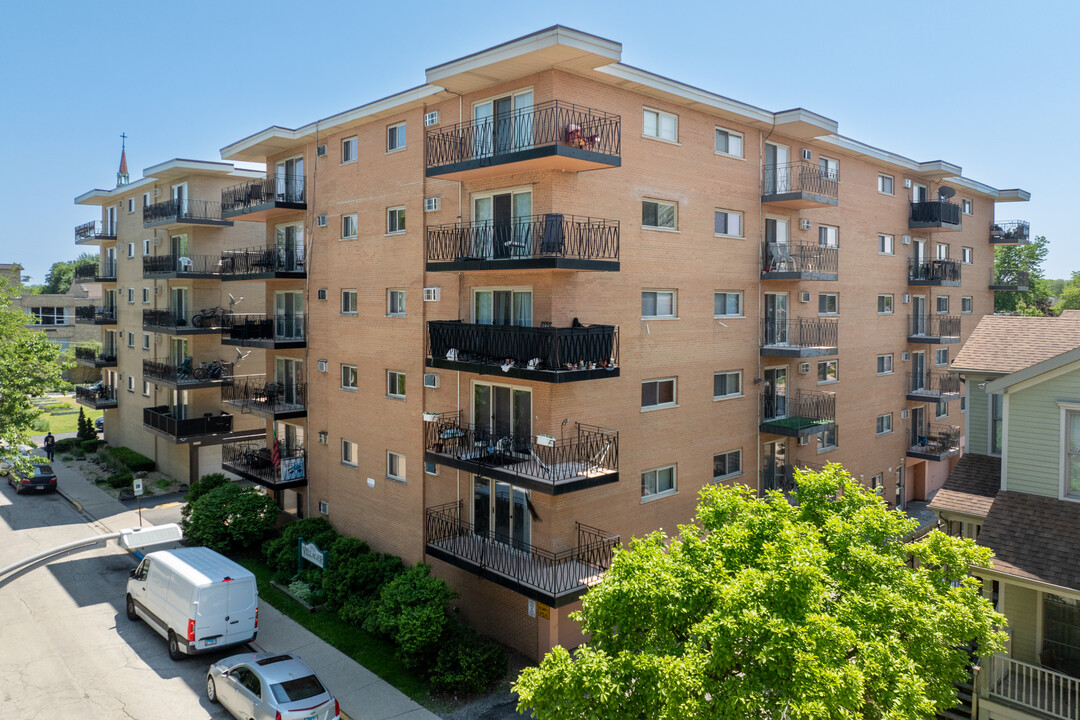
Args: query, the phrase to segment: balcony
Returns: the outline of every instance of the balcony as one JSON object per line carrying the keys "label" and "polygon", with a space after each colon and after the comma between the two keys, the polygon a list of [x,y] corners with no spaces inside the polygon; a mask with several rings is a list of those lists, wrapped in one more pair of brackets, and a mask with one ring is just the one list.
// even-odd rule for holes
{"label": "balcony", "polygon": [[785,243],[765,242],[763,247],[761,280],[809,280],[836,281],[838,277],[838,248],[811,243]]}
{"label": "balcony", "polygon": [[490,221],[477,221],[428,226],[426,233],[426,270],[433,271],[553,269],[606,271],[619,271],[620,228],[619,221],[557,213],[518,217],[505,224],[497,225]]}
{"label": "balcony", "polygon": [[210,372],[204,363],[197,368],[193,367],[189,357],[181,363],[168,359],[155,359],[143,359],[142,367],[144,379],[168,385],[180,390],[201,389],[215,387],[232,383],[232,363],[222,363],[222,369],[219,374]]}
{"label": "balcony", "polygon": [[107,325],[115,325],[117,321],[116,316],[116,306],[79,306],[75,308],[75,322],[82,324]]}
{"label": "balcony", "polygon": [[957,375],[947,372],[934,372],[929,371],[921,373],[907,372],[906,397],[909,401],[924,402],[947,402],[959,399],[961,392],[961,382]]}
{"label": "balcony", "polygon": [[798,209],[834,206],[838,205],[838,172],[827,170],[809,161],[798,161],[786,163],[766,165],[763,170],[763,188],[761,202],[788,208]]}
{"label": "balcony", "polygon": [[232,219],[259,222],[264,222],[273,217],[307,209],[305,177],[301,176],[276,175],[222,189],[221,198],[221,215],[224,220]]}
{"label": "balcony", "polygon": [[465,323],[458,321],[429,321],[428,367],[557,383],[619,376],[619,333],[617,327],[609,325],[593,325],[563,328],[507,326]]}
{"label": "balcony", "polygon": [[908,228],[913,229],[933,229],[945,231],[956,231],[961,230],[961,210],[960,205],[944,200],[911,202]]}
{"label": "balcony", "polygon": [[558,495],[618,481],[618,432],[580,423],[575,423],[570,437],[556,439],[550,436],[515,434],[511,429],[493,430],[487,425],[466,424],[462,420],[462,411],[437,413],[435,419],[425,423],[425,460],[491,478],[505,481],[546,494]]}
{"label": "balcony", "polygon": [[187,198],[167,200],[143,207],[143,227],[148,228],[182,224],[199,225],[215,227],[225,227],[232,226],[233,222],[222,219],[222,207],[220,202]]}
{"label": "balcony", "polygon": [[222,331],[221,344],[226,345],[272,349],[303,348],[306,344],[306,316],[302,314],[232,314],[224,317]]}
{"label": "balcony", "polygon": [[224,251],[220,259],[222,280],[281,279],[305,279],[306,273],[304,249],[301,244],[294,247],[256,247],[233,251]]}
{"label": "balcony", "polygon": [[549,101],[520,110],[428,130],[426,136],[427,175],[462,181],[518,173],[552,170],[576,172],[621,166],[621,121],[619,116],[566,102]]}
{"label": "balcony", "polygon": [[75,361],[80,365],[90,367],[101,368],[117,367],[117,355],[115,347],[105,347],[99,351],[95,346],[75,346],[74,351]]}
{"label": "balcony", "polygon": [[116,388],[99,382],[91,385],[81,386],[75,386],[75,397],[78,404],[92,409],[99,410],[109,409],[118,407]]}
{"label": "balcony", "polygon": [[1001,654],[995,654],[989,658],[989,667],[984,669],[980,677],[981,690],[991,702],[1000,702],[1027,711],[1026,717],[1043,717],[1061,720],[1076,720],[1080,715],[1080,678],[1053,670],[1025,663]]}
{"label": "balcony", "polygon": [[143,426],[158,436],[176,443],[184,443],[197,438],[201,444],[207,444],[214,439],[222,440],[232,431],[233,417],[227,414],[215,415],[207,413],[200,417],[180,417],[176,410],[163,406],[143,408]]}
{"label": "balcony", "polygon": [[159,255],[142,257],[143,275],[145,279],[188,278],[197,279],[212,279],[221,277],[222,258],[217,255]]}
{"label": "balcony", "polygon": [[1004,291],[1027,292],[1030,287],[1030,271],[1019,269],[1006,268],[995,270],[994,277],[990,284],[989,289],[993,291]]}
{"label": "balcony", "polygon": [[222,444],[222,465],[223,469],[271,489],[280,489],[300,487],[307,484],[306,467],[306,452],[301,448],[286,449],[279,445],[276,460],[272,443],[268,447],[265,441],[240,441],[226,442]]}
{"label": "balcony", "polygon": [[953,315],[916,314],[908,316],[908,342],[919,344],[947,344],[960,342],[961,317]]}
{"label": "balcony", "polygon": [[763,342],[760,352],[760,356],[771,357],[805,358],[834,355],[838,354],[838,321],[830,319],[817,319],[796,318],[783,322],[766,320],[762,321],[762,334]]}
{"label": "balcony", "polygon": [[75,244],[79,245],[84,244],[99,244],[103,241],[109,241],[116,240],[117,235],[115,225],[107,225],[97,221],[91,221],[75,227]]}
{"label": "balcony", "polygon": [[758,432],[798,438],[810,437],[835,428],[835,394],[812,391],[796,390],[793,396],[762,393],[762,421]]}
{"label": "balcony", "polygon": [[517,539],[490,534],[485,527],[480,529],[462,519],[460,503],[455,502],[426,509],[425,540],[427,554],[501,585],[527,597],[554,607],[563,606],[577,599],[599,580],[610,565],[614,549],[620,544],[620,537],[576,522],[578,541],[575,547],[559,552],[539,548]]}
{"label": "balcony", "polygon": [[1029,222],[1020,220],[991,223],[989,233],[989,243],[996,245],[1023,245],[1029,242],[1030,233]]}
{"label": "balcony", "polygon": [[101,283],[112,282],[116,282],[117,274],[116,262],[114,260],[94,264],[82,265],[75,268],[73,276],[74,282],[97,282]]}
{"label": "balcony", "polygon": [[908,286],[940,286],[959,287],[961,283],[961,264],[955,261],[946,259],[935,259],[931,260],[915,258],[909,258]]}
{"label": "balcony", "polygon": [[928,424],[922,427],[913,426],[911,430],[910,445],[907,451],[907,457],[936,461],[940,461],[959,454],[961,431],[959,426]]}
{"label": "balcony", "polygon": [[263,417],[278,420],[302,417],[307,416],[306,397],[307,383],[290,383],[274,381],[268,381],[266,375],[249,375],[232,379],[230,383],[222,384],[221,398],[223,403],[240,407],[242,412],[253,412]]}
{"label": "balcony", "polygon": [[195,313],[189,319],[185,312],[178,312],[172,309],[142,309],[142,327],[144,331],[178,335],[215,334],[221,332],[221,326],[225,321],[222,312],[210,313],[214,308]]}
{"label": "balcony", "polygon": [[825,466],[821,464],[802,461],[797,461],[791,464],[767,467],[761,471],[761,480],[759,493],[762,497],[768,492],[774,490],[787,494],[794,494],[797,489],[797,483],[795,477],[795,469],[811,470],[819,473]]}

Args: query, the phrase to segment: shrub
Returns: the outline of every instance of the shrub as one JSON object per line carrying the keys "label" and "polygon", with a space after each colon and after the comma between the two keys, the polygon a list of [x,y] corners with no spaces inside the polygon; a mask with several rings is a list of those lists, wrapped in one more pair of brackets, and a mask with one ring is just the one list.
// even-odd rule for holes
{"label": "shrub", "polygon": [[507,669],[507,654],[501,646],[473,629],[453,622],[440,646],[435,664],[430,677],[431,687],[437,691],[467,694],[479,694],[506,676]]}
{"label": "shrub", "polygon": [[33,431],[45,433],[49,432],[50,428],[50,424],[47,418],[43,416],[40,416],[31,421],[30,427]]}
{"label": "shrub", "polygon": [[404,666],[412,668],[426,668],[431,666],[437,653],[439,641],[449,621],[445,608],[445,603],[457,596],[445,582],[430,575],[431,567],[425,564],[417,564],[397,576],[382,588],[372,623],[377,631],[387,636],[397,644]]}
{"label": "shrub", "polygon": [[376,598],[382,586],[403,570],[402,561],[396,556],[371,552],[366,542],[352,537],[339,537],[329,549],[329,564],[322,576],[322,587],[326,591],[327,603],[331,609],[338,610],[345,606],[352,599],[357,604],[367,605],[369,601]]}
{"label": "shrub", "polygon": [[107,478],[107,484],[114,489],[120,489],[126,487],[132,487],[132,483],[134,478],[133,474],[129,472],[122,473],[114,473]]}
{"label": "shrub", "polygon": [[191,509],[187,517],[182,518],[181,525],[188,544],[205,546],[222,553],[249,547],[263,540],[273,524],[278,510],[273,499],[261,493],[254,487],[228,483],[215,488],[190,505]]}
{"label": "shrub", "polygon": [[54,448],[55,452],[69,452],[80,447],[82,442],[77,438],[64,438],[56,441]]}
{"label": "shrub", "polygon": [[195,482],[191,484],[187,492],[184,497],[184,501],[190,504],[196,501],[201,497],[216,488],[228,482],[228,478],[222,473],[212,473],[204,475]]}
{"label": "shrub", "polygon": [[98,457],[115,470],[128,470],[132,472],[147,471],[153,471],[156,466],[154,461],[126,447],[105,447],[98,451]]}
{"label": "shrub", "polygon": [[93,421],[86,417],[84,409],[80,406],[77,428],[77,436],[80,440],[89,441],[97,441],[97,435]]}
{"label": "shrub", "polygon": [[96,452],[102,443],[98,439],[88,440],[80,441],[79,446],[82,451],[88,454]]}
{"label": "shrub", "polygon": [[305,542],[313,542],[321,549],[328,549],[338,537],[337,533],[324,517],[312,517],[295,521],[286,526],[279,537],[264,543],[263,551],[271,568],[279,573],[286,573],[288,578],[295,575],[297,566],[297,548],[299,538],[304,538]]}

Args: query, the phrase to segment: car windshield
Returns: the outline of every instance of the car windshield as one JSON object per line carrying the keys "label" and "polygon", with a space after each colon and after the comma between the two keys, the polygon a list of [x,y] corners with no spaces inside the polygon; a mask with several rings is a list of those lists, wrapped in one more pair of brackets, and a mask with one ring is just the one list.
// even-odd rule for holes
{"label": "car windshield", "polygon": [[325,690],[315,675],[310,675],[305,677],[289,680],[279,684],[271,684],[270,688],[276,700],[281,703],[294,702],[307,699],[325,693]]}
{"label": "car windshield", "polygon": [[35,468],[35,474],[40,476],[45,475],[54,475],[51,466],[47,465],[36,465]]}

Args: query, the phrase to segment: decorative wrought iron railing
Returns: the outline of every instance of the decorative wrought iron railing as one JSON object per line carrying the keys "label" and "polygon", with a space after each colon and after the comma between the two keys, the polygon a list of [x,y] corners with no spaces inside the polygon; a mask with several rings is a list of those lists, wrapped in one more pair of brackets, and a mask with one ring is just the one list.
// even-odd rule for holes
{"label": "decorative wrought iron railing", "polygon": [[234,314],[226,316],[222,330],[222,339],[236,342],[255,341],[271,341],[292,342],[303,341],[306,336],[306,315],[299,313],[284,313],[275,315],[257,314]]}
{"label": "decorative wrought iron railing", "polygon": [[268,412],[276,412],[302,409],[306,407],[307,383],[288,383],[270,380],[264,375],[249,375],[234,378],[231,382],[222,386],[222,401]]}
{"label": "decorative wrought iron railing", "polygon": [[77,306],[75,309],[75,317],[77,321],[92,322],[99,323],[116,321],[116,306]]}
{"label": "decorative wrought iron railing", "polygon": [[181,385],[186,383],[195,384],[210,382],[219,382],[227,386],[233,382],[233,363],[221,363],[221,371],[210,373],[203,363],[196,367],[191,363],[186,361],[180,362],[170,359],[143,359],[143,376],[149,378]]}
{"label": "decorative wrought iron railing", "polygon": [[802,461],[797,461],[792,464],[785,464],[768,466],[761,471],[761,482],[760,489],[762,493],[772,490],[776,490],[786,493],[793,493],[797,488],[795,469],[805,469],[820,472],[825,466],[821,464]]}
{"label": "decorative wrought iron railing", "polygon": [[909,223],[930,223],[961,224],[961,209],[959,205],[945,200],[932,200],[930,201],[910,202],[910,210]]}
{"label": "decorative wrought iron railing", "polygon": [[990,240],[998,242],[1014,242],[1018,243],[1025,242],[1030,238],[1030,229],[1028,221],[1017,220],[1012,221],[993,222],[990,227]]}
{"label": "decorative wrought iron railing", "polygon": [[88,280],[92,281],[98,278],[116,278],[116,261],[104,261],[97,264],[91,264],[81,265],[75,268],[73,276],[75,281],[83,281]]}
{"label": "decorative wrought iron railing", "polygon": [[959,450],[961,433],[961,428],[957,426],[938,424],[925,423],[921,425],[913,424],[911,428],[911,448],[923,452],[942,454],[953,452]]}
{"label": "decorative wrought iron railing", "polygon": [[762,417],[765,422],[789,419],[793,421],[792,426],[804,427],[835,422],[835,394],[815,391],[806,391],[799,389],[792,396],[766,392],[762,392]]}
{"label": "decorative wrought iron railing", "polygon": [[583,477],[601,476],[618,471],[618,432],[580,423],[575,424],[575,432],[570,437],[538,439],[532,435],[515,434],[511,429],[501,430],[491,428],[489,424],[472,424],[463,422],[462,410],[439,414],[436,420],[425,423],[425,446],[428,451],[451,456],[458,460],[495,468],[505,472],[552,484]]}
{"label": "decorative wrought iron railing", "polygon": [[75,227],[75,241],[77,242],[95,239],[101,239],[105,238],[114,239],[116,236],[116,228],[112,225],[105,225],[99,221],[91,221]]}
{"label": "decorative wrought iron railing", "polygon": [[763,347],[821,348],[833,348],[838,346],[838,321],[834,319],[792,318],[784,322],[762,320]]}
{"label": "decorative wrought iron railing", "polygon": [[301,243],[293,247],[256,247],[230,251],[224,251],[220,258],[221,271],[223,275],[254,275],[273,272],[304,272],[305,268],[304,248]]}
{"label": "decorative wrought iron railing", "polygon": [[961,264],[957,261],[945,259],[930,259],[908,258],[909,270],[909,281],[961,282]]}
{"label": "decorative wrought iron railing", "polygon": [[929,396],[939,396],[947,394],[960,394],[961,384],[958,376],[952,373],[927,371],[922,373],[907,372],[907,386],[909,394],[921,394]]}
{"label": "decorative wrought iron railing", "polygon": [[1001,654],[995,654],[990,659],[989,667],[981,674],[982,682],[986,683],[988,693],[992,698],[999,699],[1033,710],[1048,717],[1064,720],[1076,720],[1080,715],[1080,678],[1022,662]]}
{"label": "decorative wrought iron railing", "polygon": [[178,418],[168,406],[143,408],[143,424],[173,437],[185,437],[232,432],[233,416],[223,412],[219,415],[185,418]]}
{"label": "decorative wrought iron railing", "polygon": [[1030,287],[1030,272],[1027,270],[1011,268],[1002,268],[996,270],[992,284],[994,286],[1013,286],[1026,288]]}
{"label": "decorative wrought iron railing", "polygon": [[961,320],[960,316],[952,315],[924,314],[911,314],[909,318],[909,336],[916,337],[930,337],[939,338],[960,336]]}
{"label": "decorative wrought iron railing", "polygon": [[79,385],[75,387],[75,396],[77,400],[81,399],[95,403],[108,402],[116,402],[116,387],[102,384],[101,382],[90,385]]}
{"label": "decorative wrought iron railing", "polygon": [[555,597],[578,591],[596,582],[610,566],[614,549],[620,544],[620,537],[577,522],[577,546],[557,553],[537,547],[518,539],[478,530],[473,524],[462,519],[460,501],[428,508],[426,512],[425,539],[427,545],[437,547],[481,569],[494,572]]}
{"label": "decorative wrought iron railing", "polygon": [[492,221],[478,221],[428,226],[426,234],[427,261],[482,260],[519,260],[545,258],[564,258],[588,260],[619,260],[620,226],[618,221],[557,213],[548,213],[515,218],[506,223],[496,224]]}
{"label": "decorative wrought iron railing", "polygon": [[277,463],[275,463],[273,447],[257,441],[237,441],[224,443],[221,448],[222,456],[222,464],[235,468],[269,486],[285,483],[297,482],[306,479],[306,455],[303,447],[289,448],[279,446]]}
{"label": "decorative wrought iron railing", "polygon": [[297,204],[305,203],[305,176],[274,175],[269,177],[259,179],[222,189],[221,193],[221,209],[223,213],[242,212],[267,203],[278,202]]}
{"label": "decorative wrought iron railing", "polygon": [[603,368],[614,369],[619,363],[619,327],[608,325],[592,325],[576,327],[528,327],[479,324],[456,321],[428,321],[429,353],[432,358],[444,358],[489,365],[503,365],[508,359],[521,368],[548,370],[563,370]]}
{"label": "decorative wrought iron railing", "polygon": [[165,200],[143,207],[143,223],[177,222],[222,221],[222,205],[219,201],[199,200],[190,198]]}
{"label": "decorative wrought iron railing", "polygon": [[838,272],[838,248],[833,246],[824,246],[813,243],[789,243],[763,242],[762,247],[762,263],[763,273],[830,273],[834,274]]}
{"label": "decorative wrought iron railing", "polygon": [[834,198],[838,196],[839,171],[826,169],[809,161],[795,161],[786,163],[766,165],[763,170],[763,195],[768,196],[804,192]]}
{"label": "decorative wrought iron railing", "polygon": [[158,256],[143,256],[143,275],[150,275],[183,274],[218,275],[222,270],[222,264],[221,257],[217,255],[158,255]]}
{"label": "decorative wrought iron railing", "polygon": [[76,346],[74,349],[74,356],[77,361],[90,362],[92,363],[103,362],[115,363],[117,359],[116,348],[109,346],[104,347],[100,350],[93,346]]}

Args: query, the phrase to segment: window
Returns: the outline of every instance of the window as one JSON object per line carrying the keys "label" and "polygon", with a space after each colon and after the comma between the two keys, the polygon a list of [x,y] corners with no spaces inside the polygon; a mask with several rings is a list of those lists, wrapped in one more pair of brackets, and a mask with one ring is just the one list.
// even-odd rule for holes
{"label": "window", "polygon": [[353,136],[342,140],[341,149],[341,163],[343,164],[352,162],[357,159],[357,137]]}
{"label": "window", "polygon": [[835,428],[827,430],[817,435],[817,448],[818,452],[823,452],[837,448],[837,432]]}
{"label": "window", "polygon": [[739,237],[743,237],[742,224],[742,213],[733,211],[723,210],[716,210],[714,216],[714,234],[721,235]]}
{"label": "window", "polygon": [[973,298],[969,296],[961,298],[961,312],[965,314],[969,314],[973,312]]}
{"label": "window", "polygon": [[357,290],[341,290],[341,314],[346,315],[356,315],[358,311],[358,297]]}
{"label": "window", "polygon": [[143,257],[151,255],[151,243],[152,243],[151,239],[143,239]]}
{"label": "window", "polygon": [[406,395],[406,378],[405,373],[394,371],[387,371],[387,395],[393,398],[404,399]]}
{"label": "window", "polygon": [[939,260],[947,260],[949,257],[949,246],[946,244],[940,244],[940,243],[936,245],[936,258]]}
{"label": "window", "polygon": [[341,463],[353,467],[357,467],[358,463],[357,443],[342,439],[341,444]]}
{"label": "window", "polygon": [[149,397],[151,393],[151,383],[148,381],[143,381],[142,392],[143,396]]}
{"label": "window", "polygon": [[973,264],[973,248],[967,247],[962,247],[962,263],[967,264]]}
{"label": "window", "polygon": [[61,307],[43,307],[29,307],[29,314],[35,317],[37,325],[70,325],[70,309]]}
{"label": "window", "polygon": [[962,213],[966,215],[973,215],[973,204],[972,200],[968,199],[962,199],[961,201]]}
{"label": "window", "polygon": [[676,378],[667,378],[662,379],[650,380],[642,382],[641,399],[642,409],[676,406]]}
{"label": "window", "polygon": [[714,317],[737,316],[742,316],[742,292],[725,291],[725,292],[714,292]]}
{"label": "window", "polygon": [[342,215],[342,239],[356,238],[357,234],[357,215],[355,214]]}
{"label": "window", "polygon": [[819,156],[819,171],[821,177],[833,180],[838,180],[838,161],[834,159],[828,158],[823,156]]}
{"label": "window", "polygon": [[145,208],[149,207],[151,198],[151,193],[143,193],[142,198],[142,207]]}
{"label": "window", "polygon": [[393,316],[405,316],[406,310],[406,292],[403,290],[388,290],[388,315]]}
{"label": "window", "polygon": [[1065,472],[1065,483],[1064,494],[1068,497],[1080,497],[1080,413],[1069,411],[1067,415],[1068,430],[1069,434]]}
{"label": "window", "polygon": [[741,450],[736,450],[714,455],[714,475],[713,480],[716,481],[738,476],[742,474],[741,456]]}
{"label": "window", "polygon": [[424,461],[424,470],[425,474],[430,475],[438,475],[438,465],[433,462]]}
{"label": "window", "polygon": [[127,302],[130,304],[134,304],[135,300],[134,291],[136,289],[128,287],[127,292]]}
{"label": "window", "polygon": [[674,465],[664,467],[646,471],[642,473],[641,494],[643,498],[674,492],[676,488],[676,470]]}
{"label": "window", "polygon": [[676,230],[677,226],[677,216],[676,205],[672,203],[646,200],[642,202],[642,226],[646,228]]}
{"label": "window", "polygon": [[676,310],[676,295],[675,291],[642,291],[642,314],[643,318],[674,318]]}
{"label": "window", "polygon": [[880,474],[873,475],[871,479],[871,489],[876,490],[883,487],[883,474],[879,473]]}
{"label": "window", "polygon": [[318,503],[318,509],[319,513],[325,515],[329,516],[329,502],[320,500]]}
{"label": "window", "polygon": [[937,366],[943,366],[948,365],[949,360],[948,357],[949,348],[940,348],[935,351],[935,361]]}
{"label": "window", "polygon": [[646,108],[643,111],[643,135],[649,137],[675,142],[678,140],[678,117],[672,114]]}
{"label": "window", "polygon": [[878,174],[878,192],[890,195],[894,195],[894,179],[892,176],[884,174]]}
{"label": "window", "polygon": [[128,339],[127,346],[133,349],[135,346],[135,336],[133,332],[128,332]]}
{"label": "window", "polygon": [[399,454],[392,452],[387,452],[387,478],[402,482],[406,481],[406,459],[404,455]]}
{"label": "window", "polygon": [[130,241],[127,245],[127,258],[135,258],[135,243]]}
{"label": "window", "polygon": [[877,375],[891,374],[893,371],[893,356],[890,352],[890,354],[877,355]]}
{"label": "window", "polygon": [[737,132],[718,128],[715,129],[715,152],[742,158],[743,156],[743,135]]}
{"label": "window", "polygon": [[838,227],[819,224],[819,246],[826,247],[838,247]]}
{"label": "window", "polygon": [[818,384],[836,382],[838,379],[838,360],[834,360],[819,361],[817,365]]}
{"label": "window", "polygon": [[947,314],[949,310],[949,296],[936,296],[936,312],[939,314]]}
{"label": "window", "polygon": [[1002,451],[1003,441],[1003,406],[1001,394],[990,394],[990,454],[1000,455]]}
{"label": "window", "polygon": [[147,305],[150,301],[150,288],[144,287],[142,290],[142,303]]}
{"label": "window", "polygon": [[357,385],[358,375],[356,366],[342,364],[341,369],[341,389],[354,390],[359,386]]}
{"label": "window", "polygon": [[878,252],[881,254],[893,255],[895,253],[894,246],[894,236],[887,234],[878,234],[878,245],[879,243]]}
{"label": "window", "polygon": [[127,387],[128,391],[134,393],[135,391],[135,378],[133,375],[129,375],[127,379]]}
{"label": "window", "polygon": [[876,417],[876,435],[882,435],[891,433],[893,429],[892,419],[893,419],[892,413],[882,414]]}
{"label": "window", "polygon": [[142,333],[142,350],[150,350],[150,333]]}
{"label": "window", "polygon": [[741,371],[731,371],[714,373],[714,399],[720,399],[730,397],[741,397]]}
{"label": "window", "polygon": [[134,212],[135,208],[135,199],[136,198],[132,197],[127,199],[127,211],[129,214]]}
{"label": "window", "polygon": [[966,407],[967,403],[966,402],[967,398],[963,393],[960,397],[960,413],[966,413]]}
{"label": "window", "polygon": [[406,228],[405,223],[405,207],[396,207],[394,208],[389,208],[387,212],[387,233],[390,234],[404,232]]}
{"label": "window", "polygon": [[893,302],[895,297],[891,294],[879,294],[877,297],[877,310],[878,314],[893,314],[894,310]]}
{"label": "window", "polygon": [[835,293],[819,293],[819,309],[818,311],[820,315],[834,315],[838,313],[838,295]]}
{"label": "window", "polygon": [[406,124],[403,122],[398,124],[392,125],[387,128],[387,152],[391,152],[397,150],[402,149],[406,147]]}

